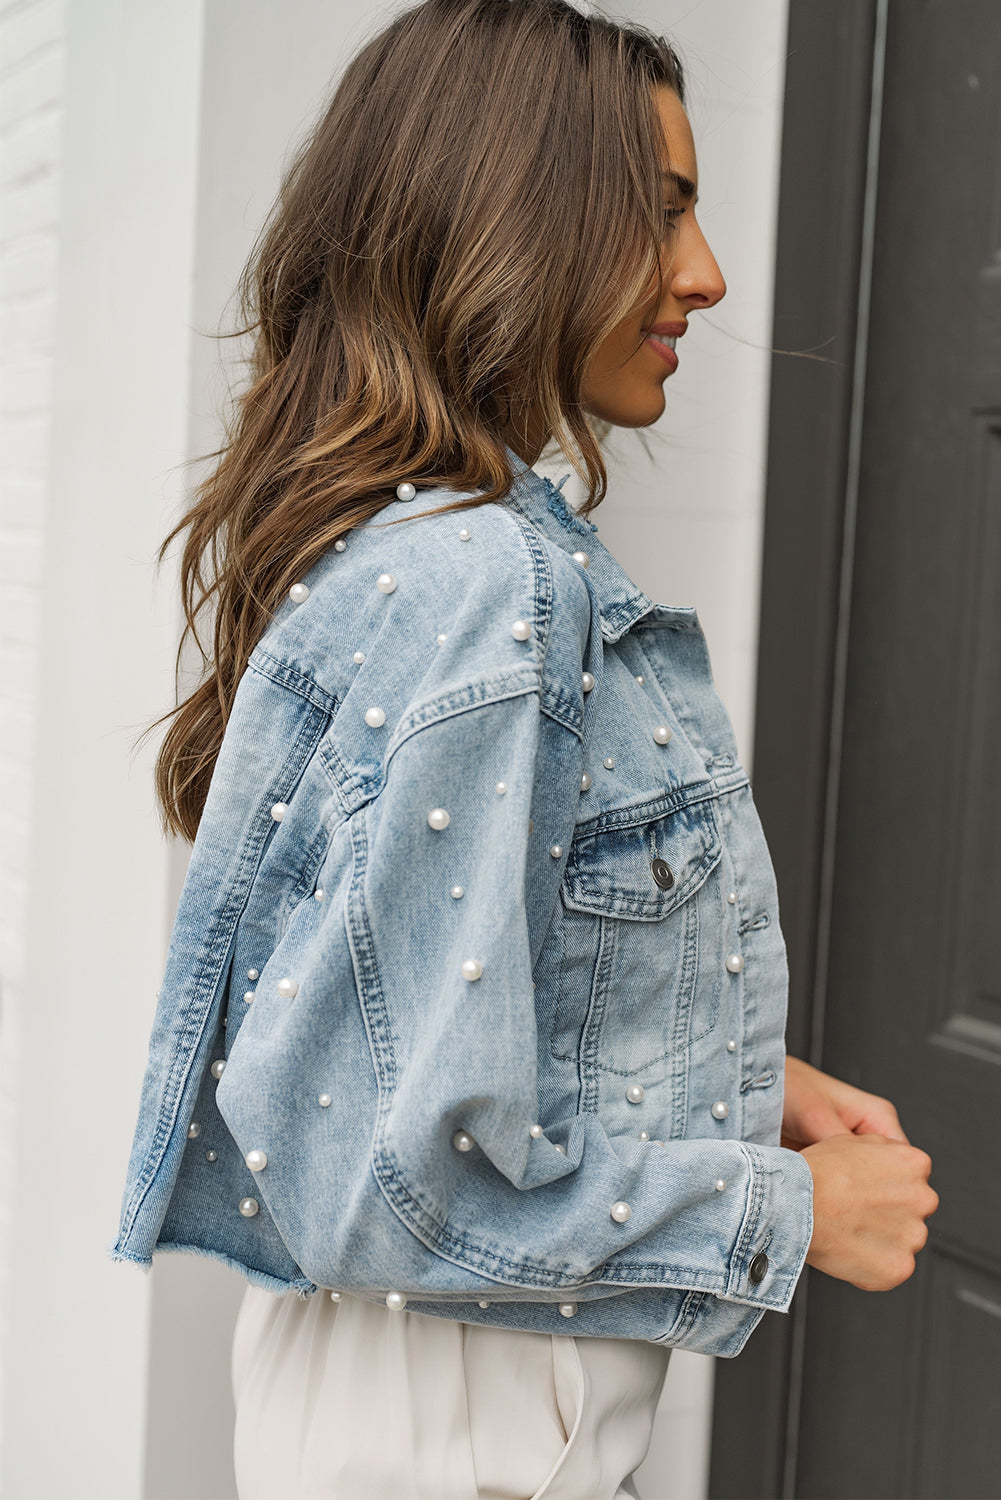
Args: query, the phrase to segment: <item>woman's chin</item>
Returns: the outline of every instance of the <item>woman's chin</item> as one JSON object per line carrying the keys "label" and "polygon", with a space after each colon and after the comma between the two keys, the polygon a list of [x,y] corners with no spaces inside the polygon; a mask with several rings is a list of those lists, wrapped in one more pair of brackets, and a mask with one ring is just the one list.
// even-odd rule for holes
{"label": "woman's chin", "polygon": [[656,392],[629,402],[616,403],[614,409],[610,408],[593,413],[617,427],[632,428],[641,428],[654,424],[664,412],[666,407],[666,397],[662,386],[658,386]]}
{"label": "woman's chin", "polygon": [[658,417],[662,417],[668,403],[662,386],[658,386],[657,395],[640,405],[638,401],[630,414],[630,420],[620,422],[621,428],[650,428]]}

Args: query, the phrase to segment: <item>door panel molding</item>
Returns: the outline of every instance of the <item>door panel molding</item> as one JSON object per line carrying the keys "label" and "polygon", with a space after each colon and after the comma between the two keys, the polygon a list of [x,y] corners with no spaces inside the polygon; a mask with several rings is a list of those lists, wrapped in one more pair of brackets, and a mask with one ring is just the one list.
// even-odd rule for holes
{"label": "door panel molding", "polygon": [[996,410],[974,410],[967,419],[969,484],[962,475],[951,500],[956,524],[964,530],[962,647],[957,660],[958,687],[951,825],[953,831],[942,906],[950,929],[942,979],[937,987],[934,1043],[957,1046],[995,1064],[1001,1063],[1001,988],[997,968],[996,922],[984,920],[984,913],[1001,911],[1001,870],[997,858],[997,832],[1001,824],[1001,788],[996,765],[997,746],[1001,741],[1001,703],[991,687],[1001,679],[1001,596],[994,581],[1001,577],[1001,413]]}

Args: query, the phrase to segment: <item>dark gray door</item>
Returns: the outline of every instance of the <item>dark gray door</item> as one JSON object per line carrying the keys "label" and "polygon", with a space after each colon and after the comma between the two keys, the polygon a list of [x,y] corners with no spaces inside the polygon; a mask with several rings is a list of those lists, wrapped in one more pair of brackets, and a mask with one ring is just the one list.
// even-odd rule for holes
{"label": "dark gray door", "polygon": [[[854,250],[840,284],[862,316],[842,340],[834,388],[839,453],[838,549],[826,537],[828,564],[816,563],[823,655],[805,698],[794,690],[808,663],[803,646],[783,647],[776,614],[804,532],[782,499],[785,534],[771,524],[762,651],[778,654],[765,665],[757,755],[767,786],[766,828],[776,827],[780,896],[790,907],[796,950],[793,1037],[820,1067],[896,1101],[906,1132],[932,1155],[941,1205],[914,1278],[891,1294],[868,1294],[810,1272],[785,1331],[770,1330],[757,1356],[759,1378],[769,1379],[767,1459],[743,1488],[732,1456],[749,1450],[750,1371],[721,1376],[713,1495],[997,1500],[1001,1493],[1001,7],[996,0],[897,0],[869,5],[846,0],[838,26],[855,25],[856,62],[869,48],[871,151],[862,162],[850,127],[843,161]],[[789,747],[769,749],[804,703],[812,722],[794,731],[812,745],[812,770],[781,783]],[[792,794],[800,824],[790,830],[782,792]],[[784,414],[804,416],[800,392]],[[809,508],[812,493],[800,483],[799,504]],[[804,344],[787,325],[776,337]],[[832,440],[821,420],[817,441]]]}
{"label": "dark gray door", "polygon": [[805,1496],[1001,1497],[1001,364],[1001,6],[990,0],[899,0],[888,8],[875,235],[823,1043],[826,1070],[892,1097],[911,1138],[932,1154],[941,1206],[915,1279],[890,1295],[872,1296],[819,1276],[809,1290],[797,1491]]}

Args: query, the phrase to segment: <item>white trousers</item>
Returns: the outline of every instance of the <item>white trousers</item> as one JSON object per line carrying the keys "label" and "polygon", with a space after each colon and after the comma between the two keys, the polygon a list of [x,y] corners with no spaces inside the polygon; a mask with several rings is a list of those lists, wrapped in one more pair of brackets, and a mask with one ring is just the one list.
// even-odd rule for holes
{"label": "white trousers", "polygon": [[336,1304],[322,1291],[304,1301],[293,1294],[281,1296],[248,1286],[234,1336],[232,1371],[236,1406],[235,1465],[239,1500],[559,1500],[609,1500],[636,1495],[629,1477],[646,1456],[670,1350],[643,1341],[587,1338],[507,1331],[383,1307],[344,1295]]}

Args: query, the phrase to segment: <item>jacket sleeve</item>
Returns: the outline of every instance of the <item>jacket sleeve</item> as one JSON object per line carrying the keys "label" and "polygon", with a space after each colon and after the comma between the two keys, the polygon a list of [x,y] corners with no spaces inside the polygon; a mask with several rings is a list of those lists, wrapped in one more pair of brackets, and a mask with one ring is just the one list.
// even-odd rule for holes
{"label": "jacket sleeve", "polygon": [[[451,1315],[499,1322],[514,1318],[513,1304],[538,1304],[527,1326],[540,1326],[571,1298],[591,1319],[591,1332],[632,1330],[718,1353],[737,1352],[765,1308],[787,1309],[810,1240],[812,1179],[797,1153],[722,1138],[648,1142],[608,1135],[595,1113],[555,1118],[539,1093],[538,1049],[548,1047],[548,1028],[537,1003],[533,973],[547,927],[558,905],[562,868],[573,837],[582,766],[579,739],[542,707],[539,692],[521,688],[486,704],[468,698],[402,739],[391,754],[381,792],[350,817],[351,877],[323,918],[345,934],[375,1087],[356,1113],[377,1195],[357,1187],[342,1200],[342,1262],[326,1271],[324,1282],[405,1294],[414,1306]],[[627,1290],[653,1300],[638,1325],[616,1304]]]}

